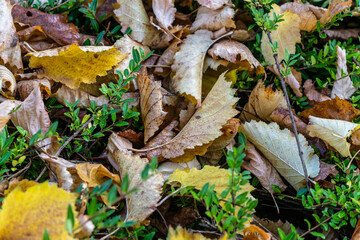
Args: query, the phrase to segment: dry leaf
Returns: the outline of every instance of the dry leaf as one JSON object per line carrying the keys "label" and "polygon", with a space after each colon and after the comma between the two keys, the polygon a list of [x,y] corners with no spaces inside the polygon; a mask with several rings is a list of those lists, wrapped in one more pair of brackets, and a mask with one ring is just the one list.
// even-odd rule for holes
{"label": "dry leaf", "polygon": [[[302,97],[301,87],[302,81],[301,73],[292,68],[291,69],[291,73],[285,77],[285,82],[289,84],[289,85],[292,89],[296,95],[298,97]],[[272,65],[274,66],[269,66],[268,69],[269,69],[280,78],[280,74],[278,70],[276,65]],[[281,70],[284,70],[283,66],[281,64],[280,66]]]}
{"label": "dry leaf", "polygon": [[324,25],[332,20],[333,17],[341,12],[346,9],[352,6],[352,0],[330,0],[328,9],[327,10],[320,19],[319,22],[320,24]]}
{"label": "dry leaf", "polygon": [[15,108],[21,103],[18,101],[6,100],[0,104],[0,131],[1,133],[4,127],[5,127],[7,123],[10,119],[10,114],[14,108]]}
{"label": "dry leaf", "polygon": [[174,6],[174,0],[152,0],[152,8],[155,15],[161,27],[165,28],[163,29],[168,29],[169,27],[173,27],[171,25],[175,19],[176,8]]}
{"label": "dry leaf", "polygon": [[[279,126],[275,123],[267,124],[263,122],[250,121],[252,122],[247,122],[241,127],[248,140],[254,144],[271,163],[277,170],[297,191],[306,186],[306,180],[305,182],[304,172],[300,158],[295,138],[288,129],[280,130]],[[308,144],[305,138],[302,134],[299,134],[300,145],[303,152],[303,156],[309,177],[316,177],[320,171],[319,164],[319,159],[312,148]]]}
{"label": "dry leaf", "polygon": [[132,145],[128,140],[113,133],[109,138],[108,149],[112,158],[115,160],[118,165],[121,178],[123,179],[127,173],[129,177],[129,190],[136,188],[139,190],[126,197],[127,205],[127,218],[123,221],[134,221],[139,223],[146,219],[156,208],[161,196],[161,190],[164,180],[161,174],[156,174],[152,176],[144,182],[142,181],[141,174],[148,160],[132,154],[127,149],[132,147]]}
{"label": "dry leaf", "polygon": [[17,92],[19,95],[21,100],[25,100],[31,93],[34,89],[35,88],[39,86],[40,88],[40,90],[45,99],[47,99],[50,97],[51,91],[51,84],[48,79],[43,78],[45,79],[39,79],[27,80],[21,81],[17,83]]}
{"label": "dry leaf", "polygon": [[196,109],[196,106],[189,102],[187,108],[185,109],[180,110],[179,117],[179,128],[182,129],[188,122],[193,115]]}
{"label": "dry leaf", "polygon": [[308,31],[308,32],[312,31],[316,29],[316,23],[318,19],[317,19],[315,15],[311,10],[308,5],[304,4],[300,2],[288,2],[281,5],[281,10],[282,12],[289,11],[296,14],[300,17],[301,21],[300,22],[300,30]]}
{"label": "dry leaf", "polygon": [[320,170],[319,174],[316,178],[312,179],[317,182],[323,180],[324,180],[329,176],[334,176],[339,173],[338,172],[336,169],[336,165],[334,164],[329,164],[324,162],[320,160]]}
{"label": "dry leaf", "polygon": [[[280,63],[283,60],[285,55],[285,50],[286,48],[289,54],[295,54],[295,44],[301,42],[300,27],[301,18],[298,15],[289,11],[285,11],[283,14],[283,21],[279,23],[277,30],[271,32],[270,35],[273,42],[278,42],[278,59]],[[265,60],[268,65],[274,65],[275,61],[273,55],[272,49],[268,42],[269,42],[268,36],[263,32],[261,43],[261,47],[263,56],[264,56]],[[269,14],[271,19],[273,18],[273,13],[280,14],[281,10],[279,6],[275,4],[272,4],[272,9]]]}
{"label": "dry leaf", "polygon": [[212,42],[212,32],[205,30],[200,30],[192,34],[187,36],[183,43],[180,47],[180,50],[175,54],[174,58],[174,62],[171,67],[175,74],[171,80],[172,86],[175,90],[179,92],[187,98],[194,104],[200,105],[201,101],[202,70],[203,66],[204,57],[208,48]]}
{"label": "dry leaf", "polygon": [[272,235],[266,232],[258,226],[252,224],[250,225],[245,227],[243,230],[245,236],[244,236],[243,240],[270,240],[272,239]]}
{"label": "dry leaf", "polygon": [[354,231],[352,235],[351,240],[359,240],[360,238],[360,220],[358,220]]}
{"label": "dry leaf", "polygon": [[211,9],[214,10],[218,9],[224,6],[224,5],[228,5],[232,4],[231,0],[198,0],[198,2],[200,5]]}
{"label": "dry leaf", "polygon": [[16,31],[11,14],[12,7],[9,0],[0,0],[0,17],[1,21],[0,30],[0,65],[4,65],[8,67],[14,73],[20,70],[22,70],[23,66],[21,56],[21,52],[16,33]]}
{"label": "dry leaf", "polygon": [[242,167],[250,172],[258,178],[262,186],[271,193],[275,193],[271,185],[276,185],[283,191],[286,187],[280,176],[276,170],[269,161],[260,155],[255,148],[249,141],[246,144],[247,149],[245,149],[245,160]]}
{"label": "dry leaf", "polygon": [[102,185],[102,184],[110,179],[112,179],[114,183],[120,184],[120,179],[119,175],[111,173],[110,171],[101,164],[81,163],[80,164],[76,164],[76,167],[77,173],[83,182],[84,181],[88,186],[89,187],[94,188],[94,187]]}
{"label": "dry leaf", "polygon": [[249,99],[248,103],[245,105],[244,109],[252,114],[246,113],[248,112],[243,111],[241,117],[247,120],[260,120],[253,115],[253,114],[257,115],[262,119],[269,121],[271,120],[270,116],[273,111],[279,107],[287,109],[286,100],[282,92],[277,90],[274,92],[270,86],[265,88],[265,86],[262,81],[259,80],[256,86],[251,93]]}
{"label": "dry leaf", "polygon": [[15,93],[16,85],[16,81],[14,76],[10,70],[4,66],[2,65],[0,65],[0,93],[5,97],[14,97]]}
{"label": "dry leaf", "polygon": [[128,28],[131,28],[131,33],[129,34],[132,39],[141,43],[147,46],[155,46],[160,40],[160,32],[153,26],[151,24],[148,16],[141,0],[128,1],[126,0],[117,0],[117,4],[121,6],[114,10],[115,18],[122,26],[121,32],[125,33]]}
{"label": "dry leaf", "polygon": [[353,83],[349,76],[347,76],[348,74],[346,62],[346,50],[338,46],[336,46],[337,54],[337,70],[336,77],[337,81],[334,82],[333,88],[331,94],[331,98],[335,98],[335,96],[337,96],[342,99],[349,99],[352,94],[357,90],[353,85]]}
{"label": "dry leaf", "polygon": [[210,55],[216,60],[220,58],[220,64],[225,65],[221,60],[223,59],[233,64],[235,64],[237,68],[243,68],[249,71],[255,71],[257,75],[265,73],[263,66],[260,63],[253,55],[249,49],[243,44],[235,41],[229,40],[223,40],[216,43],[208,50],[209,55]]}
{"label": "dry leaf", "polygon": [[222,28],[235,28],[236,26],[233,20],[235,13],[234,9],[228,6],[224,6],[226,7],[220,9],[214,10],[211,9],[206,7],[200,7],[198,10],[196,18],[192,25],[190,29],[191,31],[195,31],[200,29],[204,29],[212,31],[216,31]]}
{"label": "dry leaf", "polygon": [[31,56],[29,66],[32,68],[41,68],[42,72],[39,72],[38,77],[41,78],[45,77],[62,83],[73,89],[78,88],[82,82],[88,84],[96,82],[96,76],[103,76],[107,75],[107,70],[111,70],[113,66],[122,61],[127,56],[119,52],[115,47],[101,46],[83,46],[72,45],[28,54]]}
{"label": "dry leaf", "polygon": [[[201,155],[205,154],[208,145],[222,134],[220,130],[226,123],[230,119],[236,115],[238,111],[233,108],[238,99],[234,97],[235,90],[231,88],[231,83],[225,80],[225,73],[223,73],[213,87],[201,106],[193,115],[189,121],[179,133],[167,144],[162,149],[162,155],[164,158],[171,159],[179,157],[176,161],[180,161],[182,162],[192,160],[194,155]],[[186,156],[181,156],[185,154],[185,150],[194,150]]]}
{"label": "dry leaf", "polygon": [[354,38],[354,39],[358,38],[358,37],[360,33],[360,28],[356,28],[352,29],[348,29],[334,30],[327,29],[329,30],[324,30],[321,32],[327,34],[327,38],[340,40],[341,41],[346,41],[349,39]]}
{"label": "dry leaf", "polygon": [[[76,194],[67,192],[55,185],[50,185],[46,182],[32,186],[23,192],[20,187],[15,189],[4,199],[1,212],[0,213],[0,239],[21,239],[25,240],[36,239],[42,239],[46,228],[51,239],[73,239],[68,233],[65,228],[65,223],[69,204],[71,205],[75,216],[76,216],[75,206]],[[77,226],[77,220],[74,225]]]}
{"label": "dry leaf", "polygon": [[318,118],[313,116],[309,116],[310,124],[307,128],[310,133],[310,136],[317,137],[321,139],[337,150],[342,156],[347,157],[351,156],[350,149],[350,144],[347,139],[353,132],[359,128],[359,125],[357,124],[341,120]]}
{"label": "dry leaf", "polygon": [[169,176],[177,169],[183,169],[188,168],[190,169],[195,168],[199,170],[201,169],[201,165],[197,159],[195,158],[191,161],[183,163],[165,162],[159,165],[158,170],[163,176],[165,180],[168,180]]}
{"label": "dry leaf", "polygon": [[20,181],[16,178],[12,178],[9,184],[9,187],[4,191],[4,195],[6,196],[8,195],[14,190],[18,187],[20,188],[22,192],[24,192],[29,188],[35,185],[39,184],[39,183],[34,181],[30,181],[26,179],[24,179]]}
{"label": "dry leaf", "polygon": [[329,100],[320,102],[315,106],[313,108],[304,110],[299,116],[307,122],[310,115],[313,116],[321,118],[332,119],[336,119],[340,120],[351,121],[355,119],[360,113],[360,111],[359,110],[354,108],[351,103],[350,103],[345,100],[336,97],[333,99]]}
{"label": "dry leaf", "polygon": [[[290,117],[290,113],[289,111],[284,109],[281,106],[271,113],[270,118],[272,121],[276,122],[279,126],[283,128],[287,128],[293,131],[292,128],[292,122]],[[309,133],[307,129],[307,124],[306,124],[299,118],[295,115],[294,114],[294,118],[297,131],[302,134],[306,137],[309,137]]]}
{"label": "dry leaf", "polygon": [[164,77],[168,75],[169,74],[171,70],[170,67],[173,63],[175,54],[179,51],[180,48],[179,45],[182,41],[175,39],[170,45],[163,53],[158,60],[156,65],[167,66],[169,66],[169,68],[165,67],[156,67],[154,72],[158,75],[164,76]]}
{"label": "dry leaf", "polygon": [[308,99],[309,101],[317,103],[328,100],[332,99],[331,98],[323,94],[322,94],[316,90],[313,83],[311,79],[307,79],[309,80],[306,80],[303,86],[304,87],[304,91],[305,95]]}
{"label": "dry leaf", "polygon": [[188,232],[184,229],[180,227],[178,227],[177,226],[176,231],[171,227],[170,226],[169,233],[169,234],[167,238],[169,240],[207,240],[211,240],[198,233],[190,233]]}
{"label": "dry leaf", "polygon": [[136,79],[140,94],[140,99],[141,115],[144,125],[144,141],[145,143],[158,131],[160,126],[163,122],[165,118],[167,113],[163,111],[162,101],[163,97],[161,90],[161,82],[150,79],[147,73],[146,68],[143,68],[139,74]]}

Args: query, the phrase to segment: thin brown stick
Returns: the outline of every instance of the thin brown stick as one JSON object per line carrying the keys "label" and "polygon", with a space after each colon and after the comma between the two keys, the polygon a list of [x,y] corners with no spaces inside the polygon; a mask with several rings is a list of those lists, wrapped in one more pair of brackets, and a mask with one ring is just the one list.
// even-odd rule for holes
{"label": "thin brown stick", "polygon": [[313,231],[319,227],[323,224],[329,221],[330,219],[331,221],[332,216],[329,217],[322,222],[312,228],[300,236],[301,238]]}

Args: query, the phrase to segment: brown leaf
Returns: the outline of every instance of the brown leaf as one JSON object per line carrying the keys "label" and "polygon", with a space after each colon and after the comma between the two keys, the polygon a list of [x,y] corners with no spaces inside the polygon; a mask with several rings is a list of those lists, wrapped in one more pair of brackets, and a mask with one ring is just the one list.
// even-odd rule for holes
{"label": "brown leaf", "polygon": [[272,239],[272,235],[266,232],[258,226],[251,224],[243,229],[244,235],[245,235],[243,239],[244,240],[270,240]]}
{"label": "brown leaf", "polygon": [[7,123],[10,119],[10,114],[14,108],[15,108],[21,103],[18,101],[6,100],[0,104],[0,133],[6,125]]}
{"label": "brown leaf", "polygon": [[13,74],[9,69],[2,65],[0,65],[0,93],[5,97],[10,97],[10,98],[15,96],[16,82],[15,78]]}
{"label": "brown leaf", "polygon": [[341,12],[346,9],[352,6],[352,0],[344,0],[346,1],[340,0],[330,0],[328,9],[320,19],[319,22],[320,24],[324,25],[332,20],[333,17]]}
{"label": "brown leaf", "polygon": [[354,231],[352,235],[351,240],[359,240],[360,238],[360,220],[358,220]]}
{"label": "brown leaf", "polygon": [[30,25],[30,27],[41,26],[41,27],[45,34],[57,43],[62,46],[67,45],[74,44],[82,44],[79,42],[80,36],[79,31],[77,27],[73,23],[69,23],[66,15],[44,13],[36,9],[32,8],[25,8],[18,6],[14,6],[12,9],[12,13],[14,21]]}
{"label": "brown leaf", "polygon": [[245,151],[246,157],[245,155],[245,160],[242,166],[244,168],[256,176],[259,180],[263,187],[271,193],[275,193],[271,185],[275,185],[279,186],[281,190],[284,190],[286,187],[280,176],[276,170],[267,159],[262,156],[255,148],[254,145],[249,142],[247,142],[245,147],[249,147]]}
{"label": "brown leaf", "polygon": [[143,132],[136,133],[135,131],[131,129],[128,129],[122,132],[117,132],[118,135],[125,138],[131,142],[135,147],[139,147],[139,146],[143,145],[144,140],[144,136]]}
{"label": "brown leaf", "polygon": [[165,118],[167,113],[163,111],[162,101],[163,97],[161,90],[161,82],[150,79],[147,73],[146,68],[144,68],[139,74],[136,79],[139,88],[140,94],[140,99],[141,115],[144,125],[144,141],[145,143],[158,131],[160,126],[163,122]]}
{"label": "brown leaf", "polygon": [[32,26],[19,31],[17,33],[23,53],[25,49],[26,51],[24,52],[28,52],[28,47],[24,45],[24,41],[25,42],[33,49],[37,51],[42,51],[47,49],[54,48],[60,46],[59,44],[58,44],[46,35],[46,34],[41,27],[42,26]]}
{"label": "brown leaf", "polygon": [[179,128],[182,129],[187,123],[193,115],[196,109],[194,105],[190,102],[189,101],[187,108],[185,109],[180,110],[179,117]]}
{"label": "brown leaf", "polygon": [[161,27],[165,28],[163,29],[167,29],[172,26],[172,24],[175,19],[176,8],[174,6],[174,0],[152,0],[152,8],[155,15]]}
{"label": "brown leaf", "polygon": [[228,5],[232,4],[230,0],[198,0],[198,2],[200,5],[211,9],[214,10],[218,9],[224,6],[224,5]]}
{"label": "brown leaf", "polygon": [[13,23],[13,18],[11,15],[11,9],[12,7],[9,0],[0,0],[0,10],[1,8],[0,17],[1,21],[0,30],[0,65],[5,65],[14,73],[20,70],[22,70],[23,66],[21,56],[21,51],[19,45],[15,27]]}
{"label": "brown leaf", "polygon": [[311,103],[315,104],[321,102],[328,100],[332,99],[331,98],[323,94],[322,94],[316,90],[313,83],[311,79],[307,79],[309,80],[306,80],[303,86],[304,87],[304,91],[305,95]]}
{"label": "brown leaf", "polygon": [[[301,73],[292,68],[291,69],[291,73],[285,77],[285,81],[292,89],[296,95],[298,97],[302,97],[301,87],[302,81]],[[273,65],[268,67],[269,71],[270,70],[280,78],[280,75],[276,65]],[[280,66],[281,70],[285,70],[284,69],[282,65]]]}
{"label": "brown leaf", "polygon": [[17,88],[17,92],[19,95],[21,100],[25,100],[36,87],[39,85],[42,96],[47,99],[50,96],[51,92],[51,84],[48,79],[43,78],[45,79],[38,79],[26,80],[18,82]]}
{"label": "brown leaf", "polygon": [[112,179],[114,183],[120,184],[120,179],[119,175],[112,173],[106,168],[101,164],[81,163],[77,164],[76,163],[76,167],[77,173],[83,182],[87,184],[88,187],[93,188],[102,185],[102,184],[110,179]]}
{"label": "brown leaf", "polygon": [[301,19],[300,24],[300,30],[308,31],[308,32],[312,31],[316,29],[316,23],[318,19],[317,19],[315,15],[311,10],[308,5],[304,4],[300,2],[288,2],[283,4],[282,3],[281,8],[282,12],[289,11],[293,13],[296,13],[300,18]]}
{"label": "brown leaf", "polygon": [[301,118],[306,122],[307,122],[310,115],[313,116],[322,118],[333,119],[343,120],[347,121],[351,121],[355,119],[360,113],[360,111],[354,108],[353,107],[350,103],[345,100],[335,97],[335,98],[330,100],[324,101],[319,103],[315,106],[313,108],[304,110],[300,115]]}
{"label": "brown leaf", "polygon": [[195,31],[200,29],[204,29],[212,31],[216,31],[222,28],[235,28],[236,26],[233,20],[234,14],[235,16],[235,12],[232,7],[226,6],[225,7],[220,9],[214,10],[211,9],[206,7],[200,7],[198,10],[196,18],[190,29],[191,31]]}
{"label": "brown leaf", "polygon": [[[271,113],[270,118],[273,121],[277,123],[280,127],[285,128],[292,130],[292,122],[291,120],[289,111],[284,109],[281,106]],[[308,130],[305,128],[307,128],[307,124],[306,124],[299,118],[295,115],[294,116],[295,124],[298,132],[302,134],[306,137],[310,137]]]}
{"label": "brown leaf", "polygon": [[[114,8],[113,6],[116,2],[116,0],[105,0],[103,4],[96,10],[96,14],[95,15],[97,19],[98,19],[105,14],[106,14],[106,17],[101,20],[103,21],[110,18],[114,15],[113,10],[114,12]],[[99,3],[98,4],[99,6]]]}
{"label": "brown leaf", "polygon": [[317,182],[317,181],[324,180],[329,176],[333,177],[334,176],[339,172],[336,169],[336,165],[333,164],[329,164],[324,162],[320,160],[320,171],[318,176],[313,179],[313,180]]}
{"label": "brown leaf", "polygon": [[351,38],[357,39],[356,38],[359,36],[360,32],[360,28],[355,28],[351,29],[330,30],[332,29],[325,30],[321,31],[326,34],[329,39],[335,39],[343,41],[345,41]]}

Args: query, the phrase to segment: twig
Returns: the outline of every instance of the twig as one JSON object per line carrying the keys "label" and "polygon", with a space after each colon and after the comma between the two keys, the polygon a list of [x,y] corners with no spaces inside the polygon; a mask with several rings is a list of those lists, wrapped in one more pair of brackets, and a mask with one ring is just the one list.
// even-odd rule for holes
{"label": "twig", "polygon": [[101,238],[100,240],[104,240],[110,237],[115,234],[119,229],[120,231],[120,227],[117,228],[112,232]]}
{"label": "twig", "polygon": [[49,12],[58,8],[68,3],[70,1],[68,0],[54,7],[47,10],[45,11],[48,12]]}
{"label": "twig", "polygon": [[351,159],[346,169],[345,168],[345,172],[349,169],[352,163],[356,156],[360,153],[360,148],[354,155]]}
{"label": "twig", "polygon": [[319,227],[323,224],[329,221],[330,219],[331,221],[332,216],[329,217],[322,222],[312,228],[300,236],[301,238],[308,234]]}
{"label": "twig", "polygon": [[184,188],[180,188],[178,189],[165,197],[158,203],[158,206],[162,205],[167,199],[174,195],[182,189]]}
{"label": "twig", "polygon": [[46,171],[47,167],[44,167],[40,174],[39,175],[35,180],[35,182],[38,182],[42,176]]}

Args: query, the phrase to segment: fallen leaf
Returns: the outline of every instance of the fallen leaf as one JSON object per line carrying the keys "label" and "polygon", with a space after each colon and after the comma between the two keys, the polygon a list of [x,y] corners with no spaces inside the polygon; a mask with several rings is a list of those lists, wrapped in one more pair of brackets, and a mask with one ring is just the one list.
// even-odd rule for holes
{"label": "fallen leaf", "polygon": [[[229,40],[223,40],[214,44],[208,51],[209,55],[216,60],[220,58],[225,60],[231,63],[236,65],[237,68],[243,68],[251,72],[254,71],[258,74],[262,74],[265,73],[263,66],[260,63],[253,55],[249,49],[243,44],[235,41]],[[228,64],[220,63],[225,66]]]}
{"label": "fallen leaf", "polygon": [[[110,18],[114,15],[114,5],[115,5],[117,1],[115,0],[106,0],[102,3],[104,4],[99,4],[101,1],[98,2],[98,8],[95,15],[97,19],[104,21]],[[105,13],[106,15],[106,17],[102,17]]]}
{"label": "fallen leaf", "polygon": [[20,23],[27,24],[31,27],[40,26],[43,31],[46,35],[57,43],[62,46],[66,45],[77,44],[82,44],[79,40],[80,36],[78,28],[72,23],[68,23],[67,16],[62,14],[55,14],[45,13],[33,8],[25,8],[15,5],[12,9],[12,15],[15,21]]}
{"label": "fallen leaf", "polygon": [[101,164],[81,163],[77,164],[76,163],[76,167],[77,173],[83,182],[84,181],[88,186],[89,187],[94,188],[94,187],[102,185],[102,184],[110,179],[112,179],[114,183],[120,184],[120,179],[119,175],[111,173],[110,171]]}
{"label": "fallen leaf", "polygon": [[351,240],[359,240],[360,238],[360,220],[358,220],[356,225],[355,228],[355,229],[352,235]]}
{"label": "fallen leaf", "polygon": [[179,117],[179,128],[182,129],[188,122],[193,115],[196,109],[196,106],[189,102],[187,108],[185,109],[180,110]]}
{"label": "fallen leaf", "polygon": [[161,90],[161,82],[150,79],[147,73],[146,67],[141,70],[136,79],[140,94],[140,99],[141,115],[144,125],[144,144],[158,131],[160,126],[163,122],[165,118],[167,113],[163,111],[162,101],[163,97]]}
{"label": "fallen leaf", "polygon": [[157,65],[164,66],[170,66],[168,67],[156,67],[154,73],[165,77],[166,76],[171,72],[171,68],[170,67],[173,63],[175,54],[179,51],[180,47],[179,45],[183,42],[181,40],[175,39],[170,45],[163,53],[160,57],[157,62]]}
{"label": "fallen leaf", "polygon": [[[263,122],[250,121],[252,122],[246,122],[242,127],[242,132],[246,135],[247,139],[255,145],[277,170],[297,191],[306,186],[306,180],[305,182],[304,172],[298,151],[295,137],[291,134],[290,130],[286,129],[280,130],[279,126],[275,123],[267,124]],[[303,153],[303,156],[309,177],[316,177],[320,171],[319,164],[319,159],[312,148],[308,144],[305,138],[302,134],[299,134],[300,145]]]}
{"label": "fallen leaf", "polygon": [[233,3],[229,0],[198,0],[198,2],[200,5],[211,9],[214,10],[218,9],[224,6],[225,5],[229,5]]}
{"label": "fallen leaf", "polygon": [[176,8],[174,6],[174,0],[152,0],[152,7],[155,15],[161,27],[165,28],[163,29],[167,29],[172,26],[172,24],[175,19]]}
{"label": "fallen leaf", "polygon": [[136,133],[135,131],[131,129],[127,129],[127,130],[121,132],[117,132],[118,135],[125,138],[131,142],[134,146],[142,146],[144,142],[144,136],[143,132]]}
{"label": "fallen leaf", "polygon": [[[289,11],[285,11],[283,14],[283,21],[279,23],[277,30],[271,32],[270,35],[273,42],[278,42],[278,61],[280,62],[284,59],[285,53],[286,48],[289,54],[295,54],[295,47],[296,43],[301,43],[300,26],[301,19],[298,15]],[[268,42],[269,42],[268,36],[263,32],[261,41],[261,45],[262,53],[264,57],[267,64],[270,65],[274,65],[275,61],[273,55],[272,49]],[[272,4],[272,9],[269,15],[272,21],[273,19],[273,13],[280,15],[281,11],[280,7],[276,4]]]}
{"label": "fallen leaf", "polygon": [[247,142],[245,152],[245,160],[242,167],[250,172],[258,178],[262,186],[271,193],[275,193],[271,185],[276,185],[283,191],[286,187],[280,176],[276,170],[269,161],[260,155],[255,148],[250,142]]}
{"label": "fallen leaf", "polygon": [[243,230],[245,236],[244,236],[243,240],[270,240],[272,239],[272,235],[266,232],[258,226],[252,224],[250,225],[245,227]]}
{"label": "fallen leaf", "polygon": [[0,104],[0,131],[1,133],[4,127],[5,127],[7,123],[10,119],[10,114],[14,108],[15,108],[20,104],[18,101],[6,100]]}
{"label": "fallen leaf", "polygon": [[266,87],[260,79],[257,84],[251,93],[249,99],[248,103],[244,107],[245,111],[242,112],[241,117],[246,120],[260,120],[253,115],[258,115],[261,119],[269,121],[271,120],[270,116],[273,111],[279,107],[287,109],[286,99],[281,91],[277,90],[273,91],[271,87]]}
{"label": "fallen leaf", "polygon": [[184,229],[180,227],[178,227],[177,226],[176,231],[171,227],[170,226],[169,233],[169,234],[167,238],[169,240],[190,240],[188,239],[195,240],[210,240],[202,235],[203,234],[197,233],[190,233],[188,232]]}
{"label": "fallen leaf", "polygon": [[42,71],[38,72],[38,77],[41,78],[45,77],[62,83],[73,89],[80,87],[80,83],[94,83],[97,76],[103,76],[107,75],[107,70],[111,70],[113,66],[122,61],[127,56],[119,52],[115,47],[101,46],[80,46],[72,45],[54,49],[47,50],[39,52],[30,53],[30,61],[29,66],[32,68],[41,68]]}
{"label": "fallen leaf", "polygon": [[200,29],[204,29],[212,31],[216,31],[222,28],[235,28],[236,26],[233,20],[235,13],[234,9],[228,6],[226,6],[223,8],[215,10],[209,9],[211,8],[203,7],[201,6],[198,10],[196,18],[192,25],[190,29],[192,31],[196,31]]}
{"label": "fallen leaf", "polygon": [[169,177],[175,170],[180,169],[184,169],[188,168],[190,169],[195,168],[199,170],[201,169],[201,165],[197,159],[195,158],[191,161],[182,163],[166,162],[160,164],[158,168],[158,172],[162,174],[165,180],[168,180]]}
{"label": "fallen leaf", "polygon": [[117,0],[117,4],[121,6],[114,10],[115,18],[122,26],[121,32],[125,33],[128,28],[131,28],[131,33],[129,34],[132,39],[141,43],[147,46],[155,46],[160,40],[160,32],[153,26],[151,24],[148,16],[141,0],[135,0],[130,2],[126,0]]}
{"label": "fallen leaf", "polygon": [[132,147],[132,145],[128,140],[113,133],[109,138],[108,149],[113,159],[117,162],[122,180],[126,174],[129,176],[129,190],[136,188],[139,190],[126,197],[127,207],[127,214],[125,221],[134,221],[139,223],[146,219],[156,208],[161,197],[161,193],[164,180],[161,174],[156,173],[144,182],[142,181],[141,174],[148,160],[132,154],[127,149]]}
{"label": "fallen leaf", "polygon": [[308,99],[310,101],[316,103],[322,102],[328,100],[332,99],[331,98],[323,94],[322,94],[315,89],[313,82],[311,79],[307,79],[309,80],[306,80],[303,86],[305,95]]}
{"label": "fallen leaf", "polygon": [[204,58],[207,50],[213,41],[212,40],[212,32],[205,30],[200,30],[192,34],[187,36],[187,37],[182,44],[179,51],[175,54],[174,58],[174,62],[172,66],[171,65],[172,71],[176,73],[171,80],[172,86],[175,90],[179,92],[187,98],[194,104],[200,105],[201,101],[202,70]]}
{"label": "fallen leaf", "polygon": [[[289,111],[284,109],[281,107],[279,107],[271,113],[270,118],[272,121],[277,123],[280,127],[285,128],[292,130],[292,122],[290,117],[290,113]],[[302,134],[306,137],[309,137],[309,133],[307,129],[307,124],[306,124],[299,118],[294,114],[294,118],[297,131]]]}
{"label": "fallen leaf", "polygon": [[354,28],[352,29],[347,29],[335,30],[327,29],[322,31],[322,33],[325,33],[329,39],[335,39],[343,41],[346,41],[350,39],[351,38],[356,38],[359,36],[360,32],[360,28]]}
{"label": "fallen leaf", "polygon": [[360,113],[360,111],[352,106],[353,105],[345,100],[335,97],[334,99],[323,101],[314,106],[313,108],[304,110],[299,116],[308,123],[308,119],[310,115],[316,117],[330,119],[336,119],[340,120],[351,121],[355,119]]}
{"label": "fallen leaf", "polygon": [[319,20],[319,23],[323,25],[324,25],[332,20],[333,17],[341,12],[346,9],[352,6],[352,0],[330,0],[329,2],[329,6],[327,10],[324,14]]}
{"label": "fallen leaf", "polygon": [[342,99],[349,99],[350,96],[357,90],[353,85],[353,83],[349,76],[347,76],[348,74],[346,62],[346,50],[338,46],[336,46],[337,54],[337,68],[336,79],[337,79],[334,83],[333,88],[331,94],[331,98],[335,98],[335,96],[337,96]]}
{"label": "fallen leaf", "polygon": [[308,32],[312,31],[316,29],[316,23],[318,20],[314,13],[311,10],[308,5],[304,4],[300,2],[288,2],[281,5],[281,10],[282,12],[289,11],[296,14],[300,17],[300,30],[308,31]]}
{"label": "fallen leaf", "polygon": [[317,182],[321,180],[325,180],[326,178],[330,176],[333,177],[337,174],[338,174],[338,171],[336,169],[336,165],[334,164],[329,164],[324,162],[320,160],[320,171],[318,176],[313,179],[313,180]]}
{"label": "fallen leaf", "polygon": [[15,78],[13,74],[9,69],[2,65],[0,65],[0,93],[5,97],[14,97],[15,93],[16,86],[16,82]]}
{"label": "fallen leaf", "polygon": [[33,181],[29,181],[28,179],[24,179],[20,181],[16,178],[12,178],[9,184],[9,187],[4,191],[4,195],[6,196],[18,187],[20,188],[22,192],[24,192],[29,188],[40,183]]}
{"label": "fallen leaf", "polygon": [[350,144],[347,139],[353,132],[359,128],[359,124],[352,123],[347,121],[331,119],[320,118],[312,116],[309,116],[309,124],[307,128],[310,133],[310,136],[317,137],[321,139],[327,143],[339,152],[342,156],[347,157],[351,157],[350,148]]}
{"label": "fallen leaf", "polygon": [[12,5],[11,5],[9,0],[0,0],[0,10],[1,8],[0,15],[1,22],[0,31],[0,65],[4,65],[8,67],[14,73],[22,70],[23,66],[21,55],[21,51],[16,33],[16,31],[11,14]]}
{"label": "fallen leaf", "polygon": [[[302,81],[301,73],[292,68],[291,69],[291,73],[285,77],[285,81],[292,89],[298,98],[303,96],[301,87]],[[272,65],[274,66],[269,66],[268,69],[269,69],[280,78],[280,74],[278,70],[276,65]],[[281,70],[284,70],[283,66],[281,64],[280,66]]]}
{"label": "fallen leaf", "polygon": [[[0,213],[0,239],[42,239],[46,228],[51,239],[73,239],[68,233],[65,228],[65,223],[69,205],[71,205],[74,215],[76,216],[75,206],[76,194],[67,192],[53,184],[53,186],[46,182],[32,186],[23,192],[20,187],[15,189],[4,199],[1,212]],[[74,226],[78,225],[77,219]]]}

